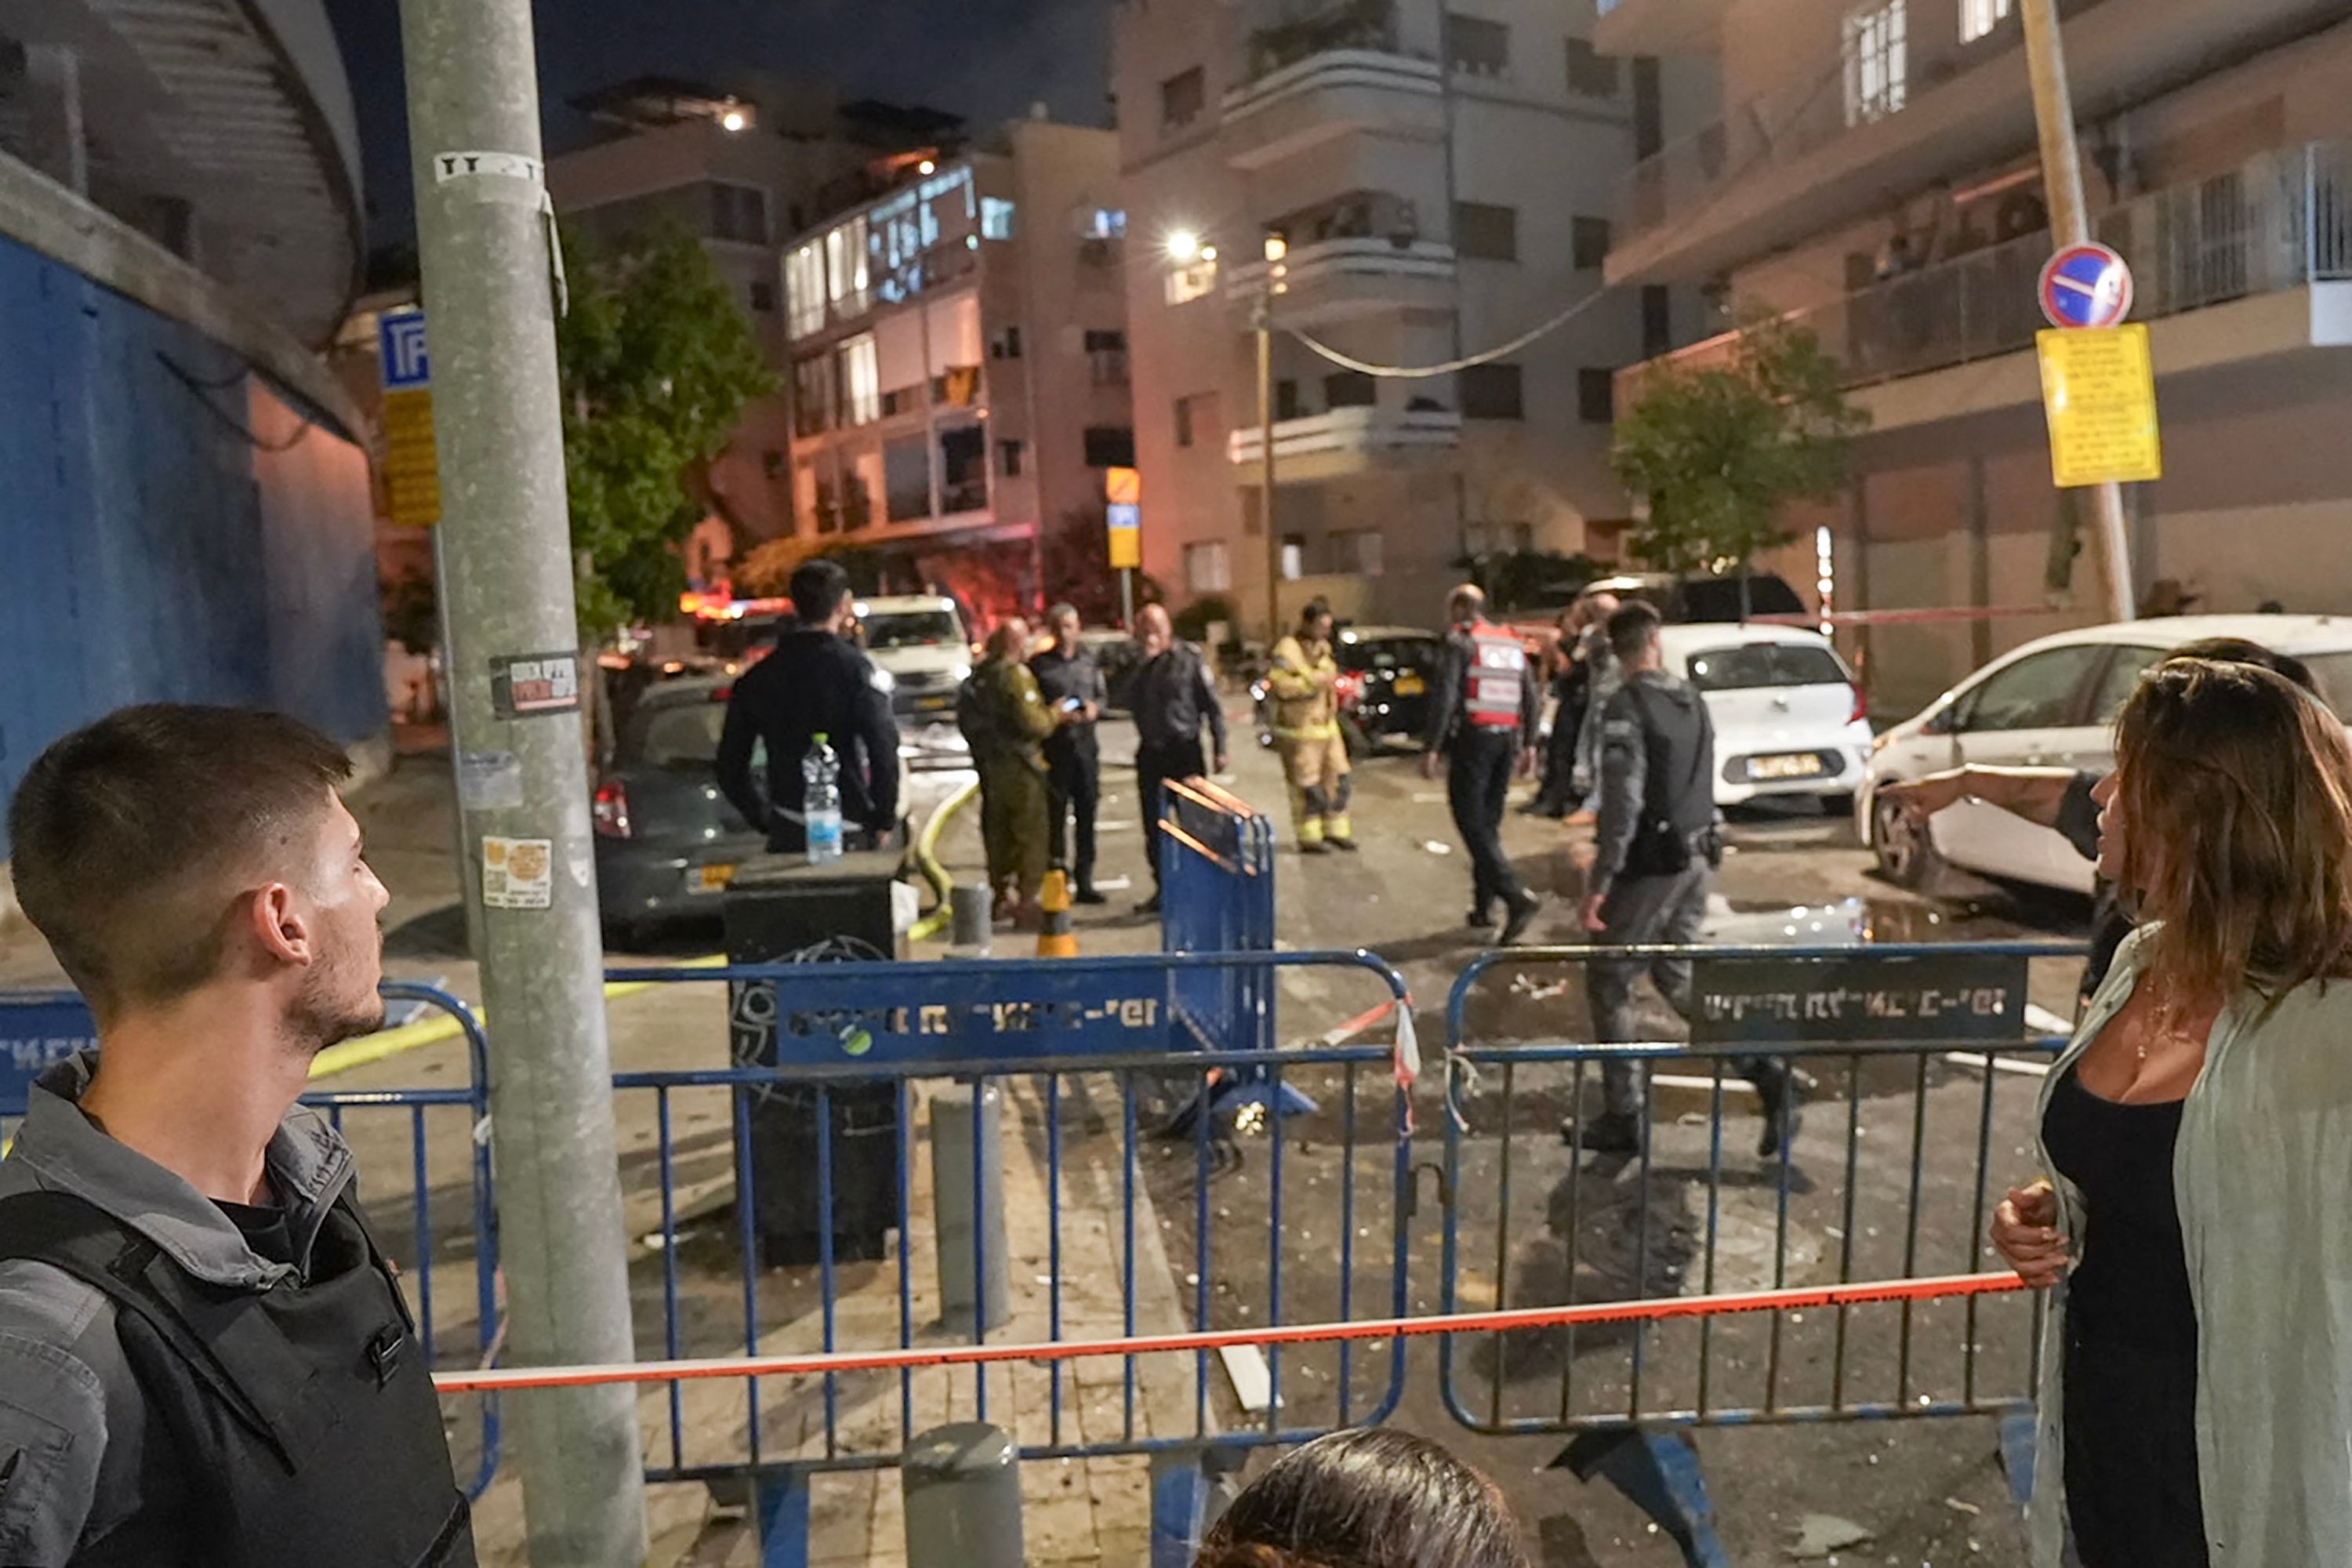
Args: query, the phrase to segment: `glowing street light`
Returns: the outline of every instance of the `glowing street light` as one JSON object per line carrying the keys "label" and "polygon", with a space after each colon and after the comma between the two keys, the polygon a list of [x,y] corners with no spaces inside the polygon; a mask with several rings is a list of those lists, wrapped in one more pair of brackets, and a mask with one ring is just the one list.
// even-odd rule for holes
{"label": "glowing street light", "polygon": [[1286,239],[1282,234],[1269,232],[1264,239],[1264,258],[1270,264],[1281,263],[1287,255]]}
{"label": "glowing street light", "polygon": [[1181,228],[1171,232],[1166,242],[1166,249],[1171,259],[1180,265],[1188,266],[1198,260],[1206,258],[1209,255],[1198,232],[1188,228]]}
{"label": "glowing street light", "polygon": [[719,121],[724,131],[730,133],[741,133],[751,125],[751,116],[743,107],[730,102],[725,106],[719,118]]}
{"label": "glowing street light", "polygon": [[926,176],[932,175],[936,171],[936,163],[933,160],[926,158],[920,161],[918,165],[919,175]]}

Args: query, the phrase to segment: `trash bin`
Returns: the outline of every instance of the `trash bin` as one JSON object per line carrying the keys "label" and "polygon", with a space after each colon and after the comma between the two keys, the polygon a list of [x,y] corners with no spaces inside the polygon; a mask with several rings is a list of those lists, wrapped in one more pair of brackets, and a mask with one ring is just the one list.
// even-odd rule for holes
{"label": "trash bin", "polygon": [[[895,852],[862,852],[814,866],[797,856],[764,856],[747,864],[730,889],[725,908],[727,953],[731,963],[884,961],[904,957],[898,914],[900,858]],[[785,1081],[741,1091],[751,1096],[748,1153],[761,1261],[769,1267],[818,1262],[824,1228],[817,1163],[819,1092],[814,1083]],[[895,1080],[832,1080],[829,1091],[834,1255],[836,1261],[881,1259],[899,1214],[898,1085]],[[770,986],[730,984],[730,1058],[739,1066],[776,1063],[778,1001]]]}

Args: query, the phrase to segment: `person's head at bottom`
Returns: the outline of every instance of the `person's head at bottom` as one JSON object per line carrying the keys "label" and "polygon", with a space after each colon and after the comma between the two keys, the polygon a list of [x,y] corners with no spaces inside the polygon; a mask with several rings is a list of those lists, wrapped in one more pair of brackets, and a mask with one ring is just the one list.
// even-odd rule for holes
{"label": "person's head at bottom", "polygon": [[1373,1427],[1331,1434],[1286,1454],[1241,1493],[1209,1532],[1194,1568],[1527,1568],[1519,1526],[1493,1482],[1436,1444],[1391,1428]]}
{"label": "person's head at bottom", "polygon": [[176,1037],[175,1058],[199,1057],[235,1035],[263,1035],[301,1068],[324,1047],[383,1026],[379,916],[390,897],[364,859],[361,828],[335,793],[352,771],[342,749],[303,724],[275,713],[228,708],[152,704],[122,710],[55,742],[27,770],[9,812],[15,881],[22,908],[91,1006],[109,1047]]}
{"label": "person's head at bottom", "polygon": [[845,635],[856,623],[856,611],[848,572],[831,559],[820,558],[806,562],[794,571],[789,582],[789,593],[799,624],[803,627],[825,630]]}
{"label": "person's head at bottom", "polygon": [[1612,610],[1604,625],[1612,651],[1621,666],[1630,671],[1662,668],[1664,661],[1662,637],[1663,618],[1658,609],[1644,601],[1635,600]]}
{"label": "person's head at bottom", "polygon": [[1308,642],[1328,642],[1334,630],[1335,617],[1328,601],[1318,596],[1309,600],[1302,609],[1299,622],[1301,634]]}
{"label": "person's head at bottom", "polygon": [[1486,602],[1485,592],[1474,584],[1465,583],[1458,585],[1449,594],[1447,604],[1447,620],[1449,625],[1459,627],[1473,626],[1483,616]]}
{"label": "person's head at bottom", "polygon": [[2174,656],[2144,678],[2118,717],[2116,771],[2094,791],[2102,808],[2099,868],[2144,921],[2159,921],[2147,965],[2175,1011],[2212,1005],[2245,985],[2273,1000],[2305,981],[2345,974],[2352,956],[2352,743],[2336,715],[2294,679],[2252,662]]}

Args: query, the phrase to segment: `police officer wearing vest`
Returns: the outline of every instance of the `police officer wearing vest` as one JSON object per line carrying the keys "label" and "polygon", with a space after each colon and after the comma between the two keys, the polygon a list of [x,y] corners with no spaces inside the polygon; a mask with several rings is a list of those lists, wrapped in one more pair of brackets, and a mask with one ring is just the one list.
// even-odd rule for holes
{"label": "police officer wearing vest", "polygon": [[1474,585],[1463,584],[1449,596],[1449,631],[1432,696],[1423,773],[1431,780],[1438,775],[1440,755],[1445,758],[1449,805],[1473,864],[1474,897],[1468,922],[1475,930],[1493,924],[1493,906],[1499,901],[1505,919],[1500,942],[1508,946],[1525,933],[1543,900],[1522,885],[1502,847],[1500,833],[1513,773],[1532,773],[1541,698],[1530,660],[1518,636],[1484,618],[1485,594]]}
{"label": "police officer wearing vest", "polygon": [[474,1541],[410,1308],[360,1208],[352,1151],[322,1120],[295,1105],[320,1050],[382,1027],[380,915],[389,897],[365,862],[359,827],[334,791],[351,769],[338,746],[289,719],[236,709],[155,706],[125,710],[52,744],[24,775],[9,817],[21,906],[93,1009],[100,1045],[44,1072],[0,1175],[0,1563],[14,1568],[278,1568],[298,1564],[366,1568],[475,1563]]}
{"label": "police officer wearing vest", "polygon": [[1301,854],[1356,850],[1349,812],[1350,795],[1349,763],[1339,717],[1338,668],[1333,644],[1334,618],[1327,602],[1318,596],[1304,607],[1298,630],[1276,643],[1267,677],[1272,737],[1284,766]]}
{"label": "police officer wearing vest", "polygon": [[[1721,856],[1721,831],[1714,798],[1715,740],[1710,716],[1699,692],[1664,671],[1658,611],[1638,600],[1617,610],[1607,621],[1608,642],[1623,673],[1623,683],[1599,715],[1601,787],[1596,858],[1589,879],[1582,923],[1596,945],[1687,944],[1697,941]],[[1588,995],[1599,1041],[1620,1044],[1641,1039],[1633,994],[1636,979],[1647,972],[1671,1007],[1688,1019],[1694,972],[1690,960],[1595,960],[1586,963]],[[1643,1148],[1645,1080],[1637,1063],[1603,1058],[1604,1114],[1582,1127],[1580,1146],[1596,1152],[1633,1154]],[[1765,1058],[1740,1058],[1733,1065],[1759,1089],[1766,1115],[1759,1153],[1770,1158],[1793,1136],[1798,1113],[1786,1064]]]}

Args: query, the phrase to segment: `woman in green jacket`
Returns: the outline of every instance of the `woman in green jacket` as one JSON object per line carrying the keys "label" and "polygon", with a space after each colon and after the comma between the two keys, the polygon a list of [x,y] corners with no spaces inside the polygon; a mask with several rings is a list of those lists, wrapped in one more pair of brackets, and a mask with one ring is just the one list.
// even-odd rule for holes
{"label": "woman in green jacket", "polygon": [[2047,1289],[2036,1483],[2029,1521],[2036,1568],[2058,1568],[2070,1531],[2083,1568],[2302,1568],[2352,1563],[2352,745],[2330,711],[2285,679],[2246,664],[2176,658],[2146,679],[2119,718],[2116,773],[2101,784],[2101,869],[2143,917],[2046,1082],[2039,1127],[2043,1180],[2010,1194],[1992,1224],[1992,1240],[2028,1284]]}

